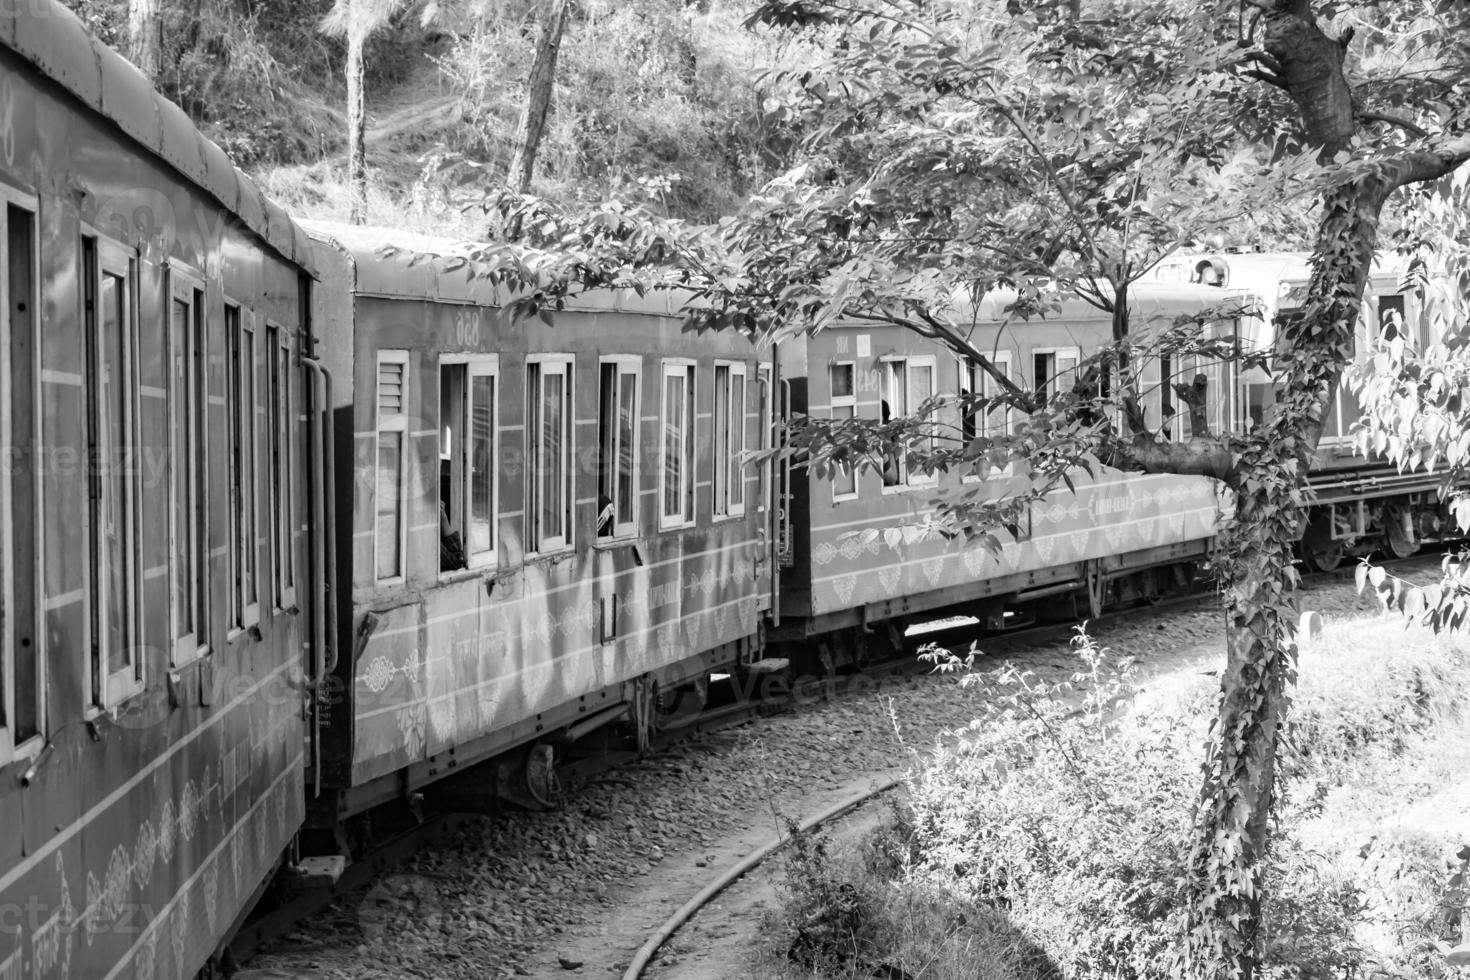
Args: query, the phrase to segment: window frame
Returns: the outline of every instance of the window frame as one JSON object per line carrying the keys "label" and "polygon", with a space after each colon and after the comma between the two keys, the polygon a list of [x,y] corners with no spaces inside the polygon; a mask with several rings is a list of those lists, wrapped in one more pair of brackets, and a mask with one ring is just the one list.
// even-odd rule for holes
{"label": "window frame", "polygon": [[[575,547],[575,484],[573,464],[575,460],[575,356],[568,353],[540,353],[526,356],[525,408],[526,484],[524,523],[525,527],[524,545],[527,556],[544,556],[565,553]],[[561,433],[562,519],[565,524],[561,535],[546,535],[539,524],[544,489],[542,455],[544,447],[542,439],[534,435],[531,423],[533,399],[541,405],[545,380],[549,376],[561,376],[563,380],[563,396]],[[539,369],[536,384],[532,385],[531,372],[532,367]],[[535,437],[535,459],[532,459],[532,441]]]}
{"label": "window frame", "polygon": [[[988,410],[966,413],[961,407],[959,424],[962,437],[967,440],[975,438],[995,438],[995,433],[1008,438],[1014,431],[1014,408],[1006,406],[1002,420],[997,424],[991,420],[992,412]],[[1000,385],[978,361],[965,357],[957,357],[957,394],[962,397],[966,392],[972,392],[984,397],[993,397],[1000,392]],[[1012,351],[1008,350],[999,350],[988,355],[987,359],[1014,382]],[[997,476],[1013,475],[1013,463],[1002,467],[993,467],[988,474],[967,473],[961,477],[962,482],[977,482]]]}
{"label": "window frame", "polygon": [[[496,567],[499,563],[500,482],[495,458],[500,448],[500,398],[502,389],[498,354],[441,353],[438,360],[439,382],[443,386],[443,368],[461,366],[465,367],[465,384],[457,410],[459,418],[460,448],[451,446],[451,473],[457,472],[456,489],[463,503],[458,522],[450,517],[452,529],[459,532],[466,561],[465,569],[439,570],[440,578],[453,578],[468,571]],[[475,379],[487,377],[493,380],[490,468],[490,545],[485,551],[473,551],[469,534],[473,484],[472,450]],[[443,440],[442,407],[436,438]],[[441,445],[435,461],[443,458]]]}
{"label": "window frame", "polygon": [[[83,275],[91,280],[78,298],[82,301],[87,385],[86,430],[93,448],[89,467],[88,548],[93,566],[88,584],[90,704],[99,710],[111,711],[144,691],[146,662],[137,655],[142,648],[140,494],[136,472],[124,483],[122,508],[127,524],[121,548],[125,551],[124,584],[125,645],[131,649],[123,666],[113,672],[108,669],[110,653],[101,625],[107,596],[103,534],[97,525],[103,492],[103,475],[98,472],[97,461],[111,455],[110,435],[101,416],[106,384],[101,378],[103,315],[100,304],[102,281],[109,275],[120,278],[127,289],[123,304],[131,323],[123,333],[123,402],[126,412],[121,423],[124,440],[130,440],[135,450],[139,443],[139,374],[140,318],[137,251],[84,225],[82,243],[92,243],[92,268],[83,267]],[[90,298],[93,309],[85,308]]]}
{"label": "window frame", "polygon": [[[638,536],[641,493],[643,365],[640,355],[604,355],[598,359],[598,498],[607,489],[611,489],[610,497],[614,520],[611,533],[600,534],[601,510],[595,519],[594,534],[598,542],[609,542]],[[620,426],[614,424],[612,430],[612,449],[613,469],[609,472],[601,455],[607,447],[603,440],[602,413],[605,406],[602,386],[604,373],[610,366],[613,370],[615,407],[621,407],[624,378],[631,378],[633,387],[633,444],[631,452],[633,499],[627,520],[621,520],[617,507],[618,462],[623,458]],[[610,481],[609,487],[603,487],[604,478]]]}
{"label": "window frame", "polygon": [[[879,382],[880,403],[885,400],[884,395],[889,393],[888,387],[894,374],[892,365],[902,364],[904,406],[902,411],[895,411],[890,403],[890,420],[908,416],[918,407],[911,403],[914,368],[929,368],[931,385],[928,397],[924,401],[937,397],[939,390],[939,379],[936,355],[930,354],[917,355],[905,354],[883,355],[879,360],[880,377]],[[912,489],[934,487],[938,482],[939,473],[915,475],[910,469],[906,452],[897,460],[898,472],[898,481],[890,484],[884,481],[882,492],[886,494],[900,493]],[[937,446],[937,436],[931,433],[929,440],[931,449]]]}
{"label": "window frame", "polygon": [[[260,404],[259,354],[261,347],[260,314],[245,305],[226,299],[226,309],[237,310],[237,326],[232,332],[226,315],[226,338],[227,414],[233,413],[230,481],[235,504],[229,538],[229,588],[234,595],[230,621],[227,625],[227,643],[260,623],[261,570],[259,531],[260,504],[259,453],[260,438],[258,417]],[[253,555],[252,575],[248,588],[243,574],[242,562],[246,554]],[[245,342],[249,338],[250,357],[245,356]]]}
{"label": "window frame", "polygon": [[[746,452],[745,416],[749,382],[746,362],[721,359],[714,362],[712,390],[712,474],[711,485],[712,519],[718,521],[742,518],[747,510],[742,460]],[[738,409],[734,402],[734,380],[740,378],[741,397]],[[721,402],[720,379],[722,371],[725,377],[725,388]],[[726,429],[722,432],[719,424],[723,413]],[[736,436],[740,441],[738,453],[733,444]],[[739,501],[734,499],[737,487],[739,491]]]}
{"label": "window frame", "polygon": [[[1077,371],[1082,359],[1079,347],[1072,346],[1068,347],[1034,347],[1030,350],[1032,365],[1032,378],[1033,386],[1039,390],[1041,386],[1036,384],[1035,371],[1034,365],[1036,357],[1048,355],[1052,356],[1052,368],[1047,378],[1046,385],[1050,398],[1051,387],[1057,378],[1063,373],[1070,373],[1074,375],[1073,381],[1075,385]],[[1070,357],[1074,363],[1064,371],[1058,370],[1057,363],[1063,357]]]}
{"label": "window frame", "polygon": [[[692,527],[696,521],[696,500],[695,496],[697,457],[695,428],[697,421],[697,361],[689,358],[665,358],[660,361],[659,415],[660,425],[660,473],[658,485],[659,530],[666,531]],[[685,427],[679,436],[682,464],[677,498],[680,502],[680,510],[672,513],[667,510],[669,462],[668,428],[669,420],[668,379],[679,376],[684,380],[685,390],[682,397]]]}
{"label": "window frame", "polygon": [[[757,410],[759,426],[758,449],[764,453],[772,448],[774,427],[773,394],[772,386],[773,364],[763,362],[757,365],[757,379],[758,401]],[[758,511],[765,513],[771,509],[770,491],[773,468],[772,460],[768,456],[758,465],[757,484]]]}
{"label": "window frame", "polygon": [[[45,547],[41,503],[43,495],[41,466],[22,467],[0,479],[0,564],[4,580],[0,585],[0,766],[37,756],[46,742],[48,666],[42,643],[43,597],[41,563]],[[41,451],[40,298],[40,211],[37,197],[0,184],[0,317],[8,335],[0,347],[0,376],[5,380],[0,390],[0,443],[13,448],[16,444],[14,335],[11,331],[10,208],[27,212],[29,217],[29,335],[24,339],[29,345],[31,390],[25,393],[30,404],[30,445]],[[14,624],[17,590],[15,487],[18,480],[29,479],[30,502],[34,510],[33,567],[26,570],[30,584],[30,654],[35,660],[35,732],[22,738],[17,735],[17,631]]]}
{"label": "window frame", "polygon": [[[209,632],[210,613],[208,455],[208,296],[204,278],[190,267],[173,259],[167,263],[166,316],[169,367],[167,371],[167,409],[170,437],[169,522],[168,532],[169,628],[168,646],[171,667],[182,667],[210,653]],[[187,427],[185,438],[189,450],[185,483],[193,512],[192,546],[195,575],[190,587],[190,600],[193,604],[193,630],[188,634],[179,633],[176,577],[181,572],[176,566],[179,507],[173,436],[181,426]],[[182,352],[176,349],[173,315],[176,303],[184,302],[188,310]],[[176,389],[176,359],[182,356],[186,361],[182,396]]]}
{"label": "window frame", "polygon": [[[837,410],[851,408],[851,415],[846,418],[857,418],[859,414],[858,399],[858,376],[856,360],[835,360],[828,363],[828,416],[833,421],[838,421]],[[844,467],[853,488],[849,491],[842,491],[836,477],[831,480],[832,502],[837,503],[860,499],[861,481],[856,467]],[[840,396],[835,394],[836,388],[833,373],[838,368],[845,368],[849,370],[851,378],[851,394]]]}
{"label": "window frame", "polygon": [[[410,433],[408,423],[412,383],[410,350],[383,348],[377,351],[373,363],[372,405],[374,414],[373,497],[370,513],[373,524],[373,580],[376,586],[402,585],[407,579],[408,555],[408,524],[406,488]],[[378,495],[381,478],[378,471],[383,433],[399,432],[398,484],[396,488],[398,535],[398,567],[394,574],[382,575],[379,566],[379,506]],[[381,402],[381,371],[384,364],[398,364],[402,366],[399,411],[385,419]]]}
{"label": "window frame", "polygon": [[272,520],[273,590],[275,610],[283,612],[295,608],[297,575],[295,542],[296,516],[296,438],[294,382],[296,376],[291,329],[267,317],[266,322],[267,351],[271,362],[266,378],[266,389],[270,404],[266,416],[273,422],[270,440],[270,471],[272,487],[279,487],[281,497]]}

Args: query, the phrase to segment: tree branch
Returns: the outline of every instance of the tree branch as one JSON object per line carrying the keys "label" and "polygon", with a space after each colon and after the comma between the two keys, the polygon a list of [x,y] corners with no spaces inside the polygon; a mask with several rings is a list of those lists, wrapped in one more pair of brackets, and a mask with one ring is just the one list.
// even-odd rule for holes
{"label": "tree branch", "polygon": [[1384,122],[1401,128],[1418,138],[1425,139],[1429,137],[1429,133],[1410,120],[1393,114],[1373,111],[1359,111],[1355,117],[1361,122]]}

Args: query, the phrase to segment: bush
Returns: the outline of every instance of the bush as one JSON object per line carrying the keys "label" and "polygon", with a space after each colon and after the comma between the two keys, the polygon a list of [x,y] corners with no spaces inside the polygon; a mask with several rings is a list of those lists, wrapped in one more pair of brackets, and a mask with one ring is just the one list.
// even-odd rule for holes
{"label": "bush", "polygon": [[[1129,667],[1078,634],[1078,672],[1066,683],[1047,684],[1010,666],[964,678],[980,700],[980,716],[952,746],[943,747],[911,783],[907,810],[857,852],[847,891],[804,893],[805,908],[837,908],[871,960],[888,952],[916,976],[986,976],[999,980],[1173,978],[1184,919],[1193,809],[1206,733],[1218,692],[1197,677],[1171,686],[1155,680],[1148,700],[1133,697]],[[1370,772],[1404,774],[1406,758],[1421,758],[1465,702],[1470,665],[1461,644],[1399,634],[1389,640],[1357,623],[1352,631],[1337,630],[1302,657],[1291,750],[1283,767],[1263,911],[1264,976],[1286,980],[1377,975],[1437,976],[1438,941],[1455,942],[1464,887],[1454,890],[1443,837],[1383,832],[1361,856],[1308,831],[1333,802],[1332,787]],[[922,959],[906,956],[922,920],[939,948],[963,948],[979,922],[1013,939],[1007,953],[985,944],[985,965],[945,974],[915,971]],[[939,655],[949,670],[966,665]]]}

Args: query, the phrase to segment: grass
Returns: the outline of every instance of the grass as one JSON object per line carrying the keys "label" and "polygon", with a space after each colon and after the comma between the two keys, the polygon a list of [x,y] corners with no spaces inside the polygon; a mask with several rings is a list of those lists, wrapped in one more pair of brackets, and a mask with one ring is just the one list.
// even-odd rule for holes
{"label": "grass", "polygon": [[[1071,716],[1079,695],[1012,686],[966,734],[971,749],[942,751],[911,783],[910,802],[876,834],[848,848],[831,850],[809,842],[791,854],[786,901],[768,956],[773,976],[841,978],[872,975],[875,967],[895,967],[916,980],[1168,977],[1182,912],[1182,874],[1202,749],[1218,682],[1193,671],[1151,678],[1148,695],[1132,698],[1121,713],[1098,710]],[[1339,622],[1301,653],[1296,697],[1282,769],[1270,878],[1266,977],[1447,976],[1443,952],[1460,941],[1465,888],[1452,880],[1470,836],[1470,641],[1369,619]],[[1127,682],[1093,663],[1084,680],[1102,695],[1118,693]]]}

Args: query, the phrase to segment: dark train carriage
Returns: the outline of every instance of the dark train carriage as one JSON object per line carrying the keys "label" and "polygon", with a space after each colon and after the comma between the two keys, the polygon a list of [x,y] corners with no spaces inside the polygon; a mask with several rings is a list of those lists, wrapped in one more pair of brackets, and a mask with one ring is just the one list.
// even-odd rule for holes
{"label": "dark train carriage", "polygon": [[302,817],[304,646],[312,629],[316,570],[309,562],[306,442],[295,423],[308,404],[300,359],[311,354],[306,320],[310,253],[304,236],[122,58],[90,37],[72,13],[46,0],[0,6],[0,298],[5,310],[0,341],[0,433],[6,465],[0,478],[0,978],[188,977],[199,969],[274,869]]}
{"label": "dark train carriage", "polygon": [[[769,603],[769,551],[761,474],[739,460],[762,439],[768,375],[750,344],[735,336],[686,334],[669,301],[609,293],[584,295],[548,324],[508,321],[498,308],[505,296],[452,263],[411,259],[416,252],[455,256],[453,244],[378,230],[307,224],[318,241],[324,280],[318,307],[336,386],[341,565],[344,651],[321,771],[325,794],[318,824],[402,797],[473,763],[629,712],[646,729],[657,694],[756,654],[758,616]],[[396,258],[378,257],[385,244],[401,250]]]}
{"label": "dark train carriage", "polygon": [[[778,625],[770,635],[795,657],[814,656],[828,663],[843,650],[864,650],[881,622],[894,634],[914,614],[955,607],[998,625],[1059,599],[1070,615],[1075,594],[1083,611],[1095,614],[1103,601],[1157,593],[1206,553],[1219,517],[1220,503],[1213,482],[1205,478],[1128,474],[1100,467],[1094,480],[1078,472],[1076,493],[1059,492],[1030,510],[1022,541],[1006,543],[998,557],[975,545],[929,539],[894,548],[862,532],[922,521],[928,502],[940,492],[1000,496],[1023,478],[1013,470],[976,474],[924,475],[892,459],[881,470],[843,473],[821,480],[802,470],[782,474],[781,564]],[[913,413],[930,397],[995,391],[993,379],[934,342],[898,327],[844,325],[780,345],[783,410],[825,417],[889,418]],[[1110,319],[1079,300],[1069,300],[1054,318],[1002,325],[1005,296],[990,296],[979,309],[974,344],[995,354],[993,363],[1024,386],[1071,385],[1079,362],[1110,337]],[[1152,284],[1135,290],[1135,329],[1219,303],[1219,294],[1197,286]],[[1172,408],[1156,384],[1161,369],[1176,380],[1199,369],[1220,382],[1227,368],[1219,364],[1155,364],[1144,370],[1150,393],[1143,407],[1155,423]],[[953,402],[935,420],[955,432],[978,435],[1019,424],[1017,419],[998,415],[961,419]],[[1209,408],[1214,426],[1228,425],[1237,411],[1228,383],[1213,385]],[[1211,326],[1226,337],[1236,329],[1233,317]]]}
{"label": "dark train carriage", "polygon": [[[1438,496],[1439,476],[1421,470],[1401,472],[1387,459],[1361,456],[1356,449],[1353,429],[1362,407],[1349,385],[1343,382],[1335,394],[1312,467],[1310,482],[1317,496],[1298,551],[1311,566],[1328,571],[1339,566],[1347,556],[1379,549],[1404,558],[1426,543],[1441,540],[1454,529]],[[1163,280],[1203,280],[1218,288],[1249,290],[1260,302],[1259,314],[1243,322],[1242,342],[1253,349],[1267,349],[1276,342],[1275,318],[1300,304],[1311,272],[1306,253],[1263,253],[1243,252],[1180,256],[1161,265],[1155,274]],[[1421,290],[1407,276],[1407,261],[1401,256],[1380,253],[1370,271],[1355,336],[1354,356],[1368,357],[1386,329],[1402,330],[1410,344],[1420,348],[1440,339]],[[1244,423],[1255,424],[1271,414],[1276,388],[1265,372],[1255,368],[1241,377],[1238,395]]]}

